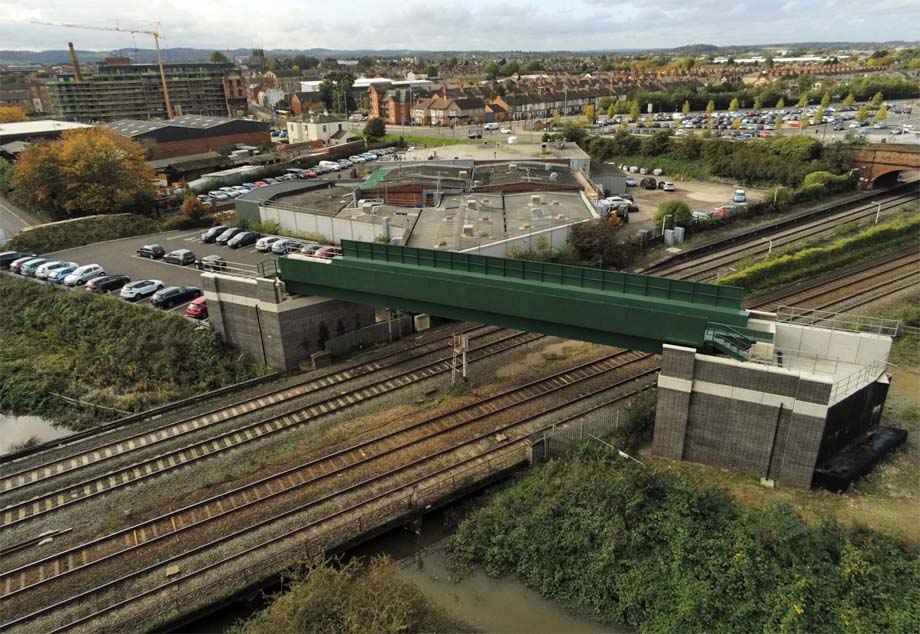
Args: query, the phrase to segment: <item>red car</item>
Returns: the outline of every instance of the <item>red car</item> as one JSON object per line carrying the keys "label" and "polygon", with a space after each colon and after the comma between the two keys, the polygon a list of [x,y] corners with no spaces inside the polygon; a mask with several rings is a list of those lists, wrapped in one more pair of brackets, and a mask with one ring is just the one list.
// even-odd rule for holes
{"label": "red car", "polygon": [[206,319],[208,316],[208,312],[205,296],[200,296],[189,304],[186,309],[186,314],[190,317],[197,319]]}
{"label": "red car", "polygon": [[317,175],[314,171],[307,169],[302,172],[309,178],[315,178],[318,176]]}
{"label": "red car", "polygon": [[254,184],[256,188],[266,187],[270,185],[269,184],[263,181],[257,181],[252,184]]}
{"label": "red car", "polygon": [[321,247],[313,253],[313,257],[329,259],[342,255],[342,251],[340,247],[330,245],[326,245]]}

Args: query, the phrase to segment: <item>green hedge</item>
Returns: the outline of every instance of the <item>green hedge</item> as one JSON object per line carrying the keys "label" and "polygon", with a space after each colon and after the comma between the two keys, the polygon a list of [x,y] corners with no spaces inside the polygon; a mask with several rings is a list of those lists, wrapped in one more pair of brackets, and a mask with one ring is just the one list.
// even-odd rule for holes
{"label": "green hedge", "polygon": [[7,249],[25,252],[48,253],[76,247],[91,243],[152,233],[158,230],[157,223],[149,217],[127,214],[96,216],[46,224],[20,232],[6,245]]}
{"label": "green hedge", "polygon": [[915,549],[872,530],[848,531],[828,519],[808,524],[789,506],[779,505],[761,509],[742,508],[722,491],[704,488],[683,477],[616,457],[616,453],[596,442],[570,458],[539,466],[487,498],[483,507],[464,520],[450,546],[459,571],[481,565],[492,577],[511,573],[542,594],[602,623],[625,625],[640,633],[836,632],[920,632],[920,561]]}
{"label": "green hedge", "polygon": [[240,353],[228,350],[212,330],[200,330],[180,316],[130,304],[114,297],[81,292],[71,292],[7,276],[0,276],[0,328],[3,344],[0,348],[0,411],[54,418],[72,429],[84,428],[119,416],[114,412],[93,407],[74,406],[52,393],[131,413],[258,376],[266,371]]}
{"label": "green hedge", "polygon": [[854,236],[840,240],[830,246],[805,249],[793,255],[785,255],[757,263],[721,279],[720,284],[741,286],[749,292],[762,291],[849,265],[883,251],[892,250],[911,243],[916,244],[920,234],[920,215],[904,220],[898,220],[874,227]]}

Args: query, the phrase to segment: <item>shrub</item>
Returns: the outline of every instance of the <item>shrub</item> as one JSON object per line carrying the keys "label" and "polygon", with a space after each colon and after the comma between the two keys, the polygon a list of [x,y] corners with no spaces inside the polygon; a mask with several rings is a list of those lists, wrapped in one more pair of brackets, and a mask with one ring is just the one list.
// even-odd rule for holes
{"label": "shrub", "polygon": [[128,214],[86,217],[72,220],[46,224],[24,230],[15,236],[7,245],[9,249],[25,252],[46,253],[77,247],[92,243],[152,233],[158,229],[156,223],[148,217]]}
{"label": "shrub", "polygon": [[386,134],[386,128],[385,121],[379,117],[369,118],[364,128],[364,136],[369,141],[374,141],[384,137]]}
{"label": "shrub", "polygon": [[674,225],[688,227],[692,222],[693,218],[691,208],[683,201],[673,200],[662,203],[658,208],[654,217],[655,226],[660,225],[666,216],[672,216],[672,221]]}

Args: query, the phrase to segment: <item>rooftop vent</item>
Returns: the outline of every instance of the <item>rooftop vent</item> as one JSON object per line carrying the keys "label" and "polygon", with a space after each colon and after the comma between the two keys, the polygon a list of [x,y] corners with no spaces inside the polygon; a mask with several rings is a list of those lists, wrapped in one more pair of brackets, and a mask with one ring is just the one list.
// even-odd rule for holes
{"label": "rooftop vent", "polygon": [[541,196],[538,194],[532,194],[530,200],[531,204],[536,205],[540,205],[541,203]]}
{"label": "rooftop vent", "polygon": [[531,211],[532,218],[536,220],[537,219],[542,219],[545,217],[544,213],[542,209],[537,207],[538,208],[532,208]]}
{"label": "rooftop vent", "polygon": [[558,181],[559,173],[557,172],[551,172],[549,177],[551,181]]}

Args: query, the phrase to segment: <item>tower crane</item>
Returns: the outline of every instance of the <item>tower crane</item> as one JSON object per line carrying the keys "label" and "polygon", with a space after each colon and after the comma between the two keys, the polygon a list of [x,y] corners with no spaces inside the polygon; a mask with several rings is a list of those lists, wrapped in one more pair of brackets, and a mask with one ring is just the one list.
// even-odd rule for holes
{"label": "tower crane", "polygon": [[31,23],[35,24],[68,28],[110,31],[152,35],[154,40],[167,114],[167,118],[172,119],[174,114],[170,99],[164,66],[159,45],[160,29],[160,22],[154,23],[153,30],[149,30],[134,28],[127,28],[116,26],[111,27],[99,26],[92,26],[64,23],[58,23],[32,20]]}

